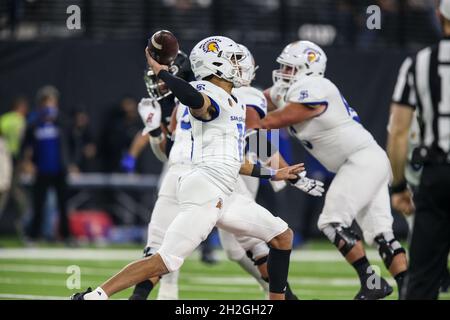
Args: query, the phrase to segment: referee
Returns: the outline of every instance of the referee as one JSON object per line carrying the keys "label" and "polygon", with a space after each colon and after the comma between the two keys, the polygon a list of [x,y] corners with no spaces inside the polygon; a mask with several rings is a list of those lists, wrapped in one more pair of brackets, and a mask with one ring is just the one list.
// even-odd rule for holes
{"label": "referee", "polygon": [[[405,299],[438,299],[441,276],[446,272],[450,243],[450,0],[442,0],[439,9],[439,16],[444,34],[443,38],[434,45],[420,50],[415,56],[407,58],[401,66],[393,96],[387,148],[394,176],[392,187],[392,207],[408,216],[415,211],[415,218],[410,247],[410,264],[407,279],[401,296]],[[420,130],[418,146],[412,151],[411,164],[423,168],[417,191],[414,195],[414,204],[405,179],[405,167],[407,159],[409,134],[416,110]]]}

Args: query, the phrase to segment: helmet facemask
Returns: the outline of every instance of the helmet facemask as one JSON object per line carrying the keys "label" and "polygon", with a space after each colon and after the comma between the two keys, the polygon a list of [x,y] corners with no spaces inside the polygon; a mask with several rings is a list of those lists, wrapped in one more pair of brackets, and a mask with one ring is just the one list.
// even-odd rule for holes
{"label": "helmet facemask", "polygon": [[253,57],[248,49],[244,46],[240,44],[239,43],[239,47],[242,48],[245,54],[245,58],[241,59],[240,65],[241,73],[243,81],[243,86],[250,86],[255,77],[256,73],[256,71],[259,67],[260,66],[255,66],[255,62]]}
{"label": "helmet facemask", "polygon": [[[152,69],[144,71],[144,81],[150,98],[155,99],[158,101],[172,94],[172,93],[162,80],[158,79],[158,78]],[[168,68],[170,73],[176,75],[178,68],[173,65]]]}
{"label": "helmet facemask", "polygon": [[286,62],[280,61],[278,58],[277,61],[280,65],[280,69],[274,70],[272,75],[273,79],[273,83],[286,84],[284,85],[289,86],[295,79],[297,74],[300,70],[300,67]]}
{"label": "helmet facemask", "polygon": [[231,66],[230,74],[231,75],[227,77],[226,75],[221,76],[217,74],[216,75],[228,81],[232,82],[234,87],[237,88],[246,85],[245,73],[247,68],[247,66],[241,63],[247,57],[243,51],[220,51],[217,56],[222,58],[227,59]]}

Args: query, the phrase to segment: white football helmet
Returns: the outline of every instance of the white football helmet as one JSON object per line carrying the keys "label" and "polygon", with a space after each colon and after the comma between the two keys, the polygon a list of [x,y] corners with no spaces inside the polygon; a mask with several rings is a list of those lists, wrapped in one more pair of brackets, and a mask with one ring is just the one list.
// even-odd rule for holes
{"label": "white football helmet", "polygon": [[245,55],[241,48],[231,39],[223,36],[213,36],[202,40],[192,49],[190,56],[191,68],[197,80],[200,80],[211,75],[214,75],[232,83],[236,88],[242,86],[245,82],[242,76],[242,71],[239,63],[245,58]]}
{"label": "white football helmet", "polygon": [[280,64],[280,69],[273,71],[273,82],[281,86],[289,86],[303,76],[322,76],[323,78],[325,72],[327,59],[325,52],[317,45],[309,41],[298,41],[287,45],[279,56],[276,61]]}
{"label": "white football helmet", "polygon": [[255,61],[252,54],[251,53],[247,47],[242,44],[238,44],[238,45],[244,53],[245,57],[240,63],[241,68],[242,72],[242,77],[244,81],[243,85],[246,86],[250,86],[256,74],[256,70],[260,67],[255,65]]}

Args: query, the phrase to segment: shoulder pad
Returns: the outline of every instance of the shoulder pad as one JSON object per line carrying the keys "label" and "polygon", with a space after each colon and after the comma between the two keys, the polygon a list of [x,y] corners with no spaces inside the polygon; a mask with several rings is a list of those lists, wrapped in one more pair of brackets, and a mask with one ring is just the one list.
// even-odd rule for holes
{"label": "shoulder pad", "polygon": [[294,83],[289,89],[286,96],[286,101],[308,105],[328,104],[327,98],[327,94],[329,91],[329,87],[331,83],[328,79],[321,77],[314,77],[306,76]]}
{"label": "shoulder pad", "polygon": [[246,107],[253,107],[257,111],[261,118],[264,118],[267,114],[267,100],[264,95],[262,91],[252,87],[242,87],[233,89],[233,94],[235,94]]}

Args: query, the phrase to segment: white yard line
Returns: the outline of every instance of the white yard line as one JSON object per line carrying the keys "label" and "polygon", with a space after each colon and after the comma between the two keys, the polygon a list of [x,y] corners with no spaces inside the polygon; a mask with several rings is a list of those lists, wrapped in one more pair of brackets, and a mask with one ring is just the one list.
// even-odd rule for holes
{"label": "white yard line", "polygon": [[[22,265],[18,264],[2,264],[0,259],[0,272],[27,273],[32,273],[55,274],[66,274],[73,273],[71,271],[67,272],[70,265],[65,266],[47,265],[34,265],[26,264]],[[82,274],[89,275],[112,275],[118,272],[120,270],[117,268],[109,268],[111,269],[103,268],[89,268],[81,267],[80,270]]]}
{"label": "white yard line", "polygon": [[[26,260],[30,259],[43,260],[95,260],[99,261],[106,260],[131,261],[141,257],[141,251],[132,249],[83,249],[73,248],[69,249],[59,248],[16,248],[12,249],[0,249],[0,259],[21,259]],[[310,250],[312,249],[302,250],[294,250],[291,256],[291,261],[302,262],[318,262],[325,261],[329,262],[344,261],[338,250]],[[380,259],[376,250],[368,250],[368,259],[379,261]],[[221,260],[226,260],[224,252],[220,250],[217,257]],[[197,252],[193,254],[192,258],[197,260],[198,254]]]}
{"label": "white yard line", "polygon": [[65,284],[65,279],[58,280],[40,279],[28,279],[24,280],[19,278],[9,277],[0,277],[0,284],[17,285],[38,286],[46,286],[61,287],[65,287],[66,283]]}
{"label": "white yard line", "polygon": [[98,260],[96,261],[105,260],[116,260],[131,261],[139,258],[143,255],[138,250],[124,249],[116,249],[112,250],[108,249],[83,249],[73,248],[69,249],[53,248],[15,248],[13,249],[0,249],[0,259],[21,259],[26,260],[30,259],[43,260]]}
{"label": "white yard line", "polygon": [[[210,289],[212,285],[219,290],[223,289],[223,292],[230,292],[227,290],[239,290],[239,289],[228,288],[231,286],[235,286],[258,287],[257,282],[249,276],[245,277],[241,276],[218,277],[192,276],[187,277],[186,274],[181,276],[181,280],[188,283],[187,285],[183,284],[180,284],[180,288],[185,288],[190,286],[193,288],[199,288],[203,285]],[[306,286],[318,286],[322,288],[325,286],[336,287],[346,287],[353,286],[357,287],[359,284],[359,280],[355,278],[333,278],[301,277],[290,277],[289,282],[293,285]],[[0,284],[28,285],[51,286],[65,286],[65,278],[61,279],[30,278],[22,279],[19,277],[0,277]],[[392,279],[386,279],[391,285],[395,285],[395,281]],[[221,287],[216,287],[220,285]]]}
{"label": "white yard line", "polygon": [[[320,286],[320,287],[327,286],[338,287],[355,286],[359,286],[360,284],[359,280],[355,277],[344,278],[342,277],[325,278],[311,277],[289,277],[289,283],[293,285],[297,285]],[[255,280],[251,277],[247,276],[248,277],[235,276],[225,277],[221,276],[217,277],[199,276],[197,275],[184,278],[183,280],[190,283],[200,284],[217,285],[231,285],[248,286],[257,284]],[[386,279],[391,285],[395,285],[395,280],[391,279]],[[181,277],[186,274],[181,273]]]}
{"label": "white yard line", "polygon": [[0,298],[7,299],[13,299],[32,300],[68,300],[68,297],[56,296],[48,296],[36,295],[20,294],[0,293]]}
{"label": "white yard line", "polygon": [[[67,300],[70,298],[66,296],[50,296],[42,295],[20,294],[4,293],[0,293],[0,299],[9,299],[32,300]],[[264,299],[264,294],[262,291],[254,290],[242,290],[238,289],[230,290],[218,290],[211,288],[201,288],[194,286],[181,286],[179,291],[206,292],[211,292],[212,290],[216,292],[227,293],[245,293],[252,294],[261,295],[261,300]],[[336,291],[329,292],[336,298],[342,298],[351,299],[354,293],[353,290],[340,290]],[[304,295],[315,295],[319,293],[319,292],[323,293],[323,289],[321,290],[308,289],[304,290],[300,289],[295,291],[299,296]],[[190,300],[211,300],[211,296],[206,296],[204,297],[200,297],[193,299],[187,299]],[[125,299],[119,299],[122,300],[127,300]]]}

